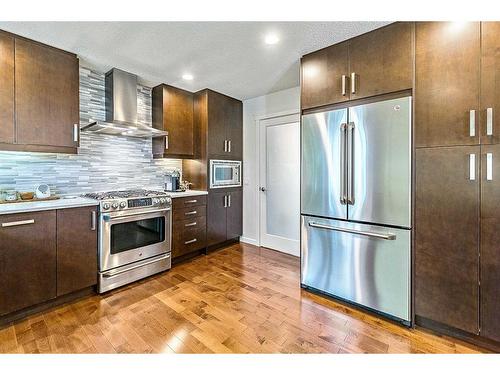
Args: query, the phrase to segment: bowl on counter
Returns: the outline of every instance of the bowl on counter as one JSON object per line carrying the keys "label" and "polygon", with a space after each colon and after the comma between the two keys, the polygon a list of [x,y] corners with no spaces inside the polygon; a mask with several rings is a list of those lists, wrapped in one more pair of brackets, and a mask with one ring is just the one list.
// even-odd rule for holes
{"label": "bowl on counter", "polygon": [[21,200],[33,200],[34,198],[34,192],[20,192],[19,194],[21,198]]}
{"label": "bowl on counter", "polygon": [[17,191],[13,190],[9,190],[5,191],[3,199],[6,201],[16,201],[18,198]]}

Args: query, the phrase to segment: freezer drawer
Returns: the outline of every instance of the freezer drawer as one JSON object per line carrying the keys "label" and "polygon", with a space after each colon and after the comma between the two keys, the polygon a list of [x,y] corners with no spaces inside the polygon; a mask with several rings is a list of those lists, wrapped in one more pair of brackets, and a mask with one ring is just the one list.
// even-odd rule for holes
{"label": "freezer drawer", "polygon": [[313,288],[348,301],[365,306],[396,318],[410,322],[410,230],[360,224],[307,216],[301,216],[301,283],[305,286]]}
{"label": "freezer drawer", "polygon": [[345,219],[347,218],[347,207],[346,202],[341,202],[343,194],[345,167],[344,133],[342,127],[347,121],[347,109],[341,109],[327,112],[310,114],[302,116],[301,133],[302,144],[301,151],[301,212],[305,214]]}

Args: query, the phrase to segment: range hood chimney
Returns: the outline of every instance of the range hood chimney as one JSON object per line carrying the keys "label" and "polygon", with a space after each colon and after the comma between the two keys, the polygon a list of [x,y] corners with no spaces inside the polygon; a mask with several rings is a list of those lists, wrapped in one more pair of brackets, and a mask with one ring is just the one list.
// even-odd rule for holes
{"label": "range hood chimney", "polygon": [[81,131],[85,131],[98,133],[142,138],[166,136],[169,133],[138,123],[137,112],[137,76],[133,74],[114,68],[105,74],[105,103],[106,121],[98,121],[90,120],[90,123],[81,127]]}

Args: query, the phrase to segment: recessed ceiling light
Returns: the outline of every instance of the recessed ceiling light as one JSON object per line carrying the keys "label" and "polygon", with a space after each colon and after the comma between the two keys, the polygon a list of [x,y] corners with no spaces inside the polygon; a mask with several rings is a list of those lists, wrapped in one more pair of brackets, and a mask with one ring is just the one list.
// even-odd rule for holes
{"label": "recessed ceiling light", "polygon": [[278,43],[279,41],[279,37],[277,35],[273,34],[268,34],[265,38],[265,43],[269,45],[273,45]]}
{"label": "recessed ceiling light", "polygon": [[182,77],[185,80],[193,80],[193,78],[194,78],[192,74],[186,73],[187,74],[183,74]]}

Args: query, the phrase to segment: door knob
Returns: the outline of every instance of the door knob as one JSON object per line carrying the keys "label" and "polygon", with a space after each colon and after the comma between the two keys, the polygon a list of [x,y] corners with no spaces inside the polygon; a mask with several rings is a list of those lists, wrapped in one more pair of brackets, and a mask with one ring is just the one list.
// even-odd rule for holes
{"label": "door knob", "polygon": [[260,190],[263,192],[267,191],[266,190],[266,188],[264,187],[260,187]]}

